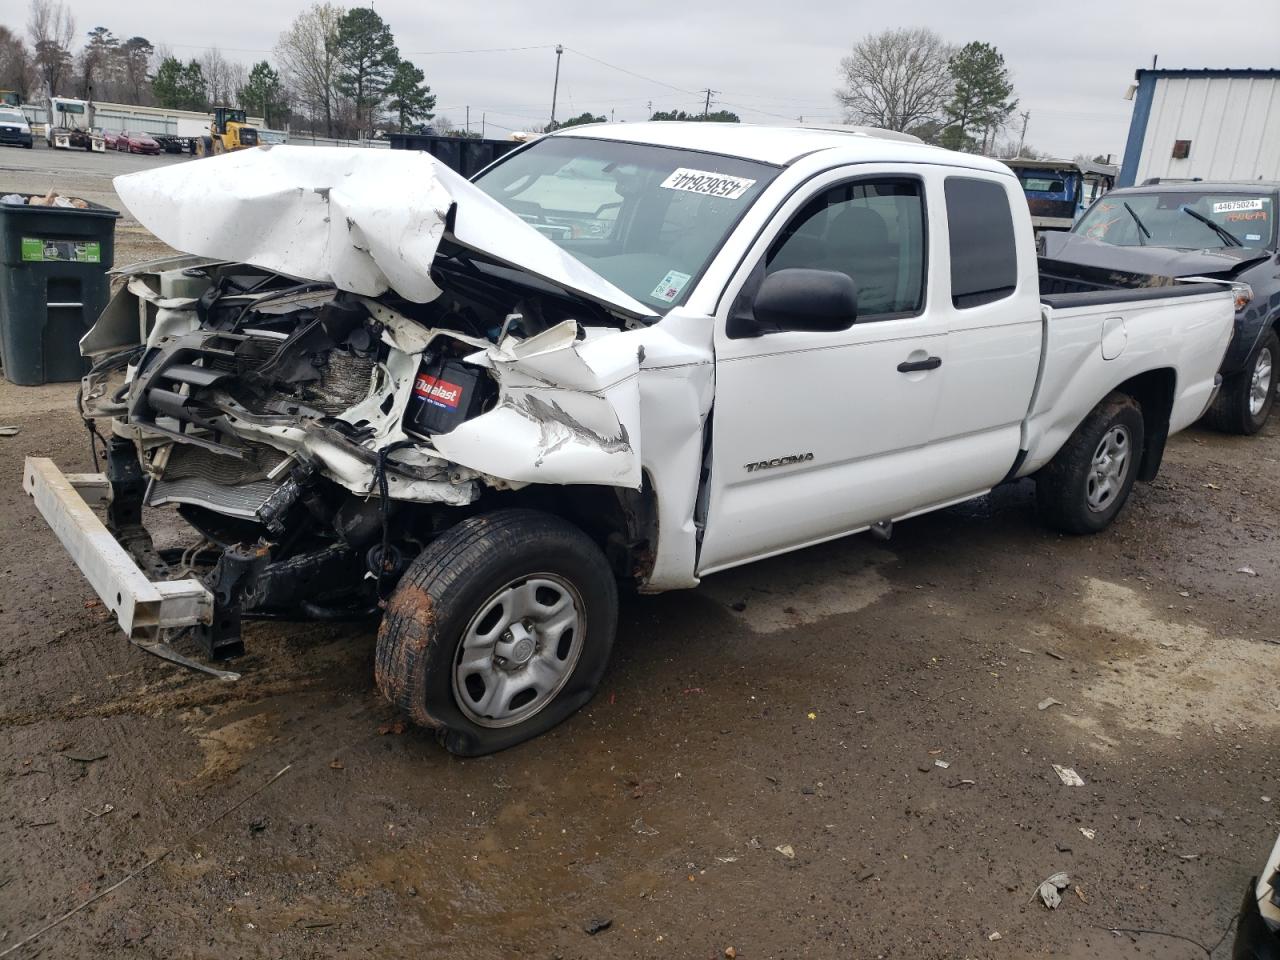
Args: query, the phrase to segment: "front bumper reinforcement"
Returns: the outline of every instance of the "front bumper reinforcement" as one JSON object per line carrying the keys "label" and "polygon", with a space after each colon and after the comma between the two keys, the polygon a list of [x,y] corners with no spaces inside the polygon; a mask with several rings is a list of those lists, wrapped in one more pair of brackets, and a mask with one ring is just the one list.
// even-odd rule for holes
{"label": "front bumper reinforcement", "polygon": [[90,504],[110,504],[113,490],[106,474],[65,474],[48,458],[27,457],[25,463],[23,485],[42,515],[104,604],[114,613],[122,630],[137,646],[166,660],[230,680],[239,678],[237,674],[215,670],[184,657],[159,640],[163,629],[211,625],[214,609],[214,595],[199,579],[151,580],[94,512]]}

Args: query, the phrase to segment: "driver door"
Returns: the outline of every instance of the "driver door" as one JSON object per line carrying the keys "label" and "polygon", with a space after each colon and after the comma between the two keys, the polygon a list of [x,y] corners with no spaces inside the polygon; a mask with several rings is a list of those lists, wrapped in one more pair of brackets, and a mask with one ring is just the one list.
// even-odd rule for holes
{"label": "driver door", "polygon": [[[926,235],[929,222],[945,222],[935,207],[942,196],[918,171],[862,165],[818,177],[781,209],[755,245],[723,297],[716,332],[716,396],[712,419],[713,465],[698,572],[704,574],[862,529],[879,521],[897,518],[943,500],[948,493],[947,466],[929,446],[946,371],[945,361],[948,316],[930,300],[938,278]],[[791,266],[846,272],[858,287],[858,320],[844,331],[820,332],[785,331],[735,338],[727,321],[732,310],[746,309],[762,276]]]}

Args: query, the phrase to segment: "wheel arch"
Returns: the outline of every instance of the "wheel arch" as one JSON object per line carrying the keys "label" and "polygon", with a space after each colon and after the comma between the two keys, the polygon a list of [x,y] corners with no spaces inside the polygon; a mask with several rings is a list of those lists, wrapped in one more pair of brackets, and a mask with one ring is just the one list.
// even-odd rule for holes
{"label": "wheel arch", "polygon": [[533,485],[517,491],[497,493],[485,497],[478,506],[481,512],[512,507],[523,507],[539,510],[560,517],[584,531],[604,553],[617,577],[642,583],[648,579],[655,565],[658,536],[658,499],[651,475],[647,469],[642,472],[642,484],[639,490],[601,485]]}
{"label": "wheel arch", "polygon": [[1134,376],[1117,386],[1113,392],[1124,394],[1135,400],[1141,408],[1144,422],[1144,444],[1137,479],[1148,482],[1158,475],[1169,433],[1170,419],[1176,394],[1177,380],[1176,370],[1169,368],[1157,368]]}

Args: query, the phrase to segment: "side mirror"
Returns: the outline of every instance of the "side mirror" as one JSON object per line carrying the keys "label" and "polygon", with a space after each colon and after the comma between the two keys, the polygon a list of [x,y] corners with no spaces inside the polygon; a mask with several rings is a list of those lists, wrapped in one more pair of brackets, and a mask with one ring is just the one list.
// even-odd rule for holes
{"label": "side mirror", "polygon": [[768,275],[761,284],[752,305],[758,333],[787,331],[832,332],[848,329],[856,322],[858,303],[856,286],[848,275],[840,272],[805,268],[787,268]]}

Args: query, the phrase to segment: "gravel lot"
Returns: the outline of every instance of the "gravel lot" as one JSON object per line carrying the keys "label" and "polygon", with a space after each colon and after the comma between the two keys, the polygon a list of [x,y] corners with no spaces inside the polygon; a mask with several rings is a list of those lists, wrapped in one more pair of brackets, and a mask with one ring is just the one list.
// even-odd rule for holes
{"label": "gravel lot", "polygon": [[[1197,958],[1206,951],[1182,940],[1107,928],[1151,928],[1215,944],[1279,829],[1277,664],[1280,422],[1251,439],[1194,429],[1174,439],[1158,481],[1139,486],[1115,527],[1096,538],[1064,538],[1037,527],[1030,483],[900,525],[889,544],[858,536],[709,578],[697,591],[625,600],[614,659],[599,696],[572,720],[535,742],[483,760],[457,761],[398,718],[372,687],[373,624],[251,624],[242,680],[229,685],[176,669],[129,647],[18,486],[24,455],[52,456],[66,471],[92,469],[69,384],[29,390],[0,384],[0,421],[21,431],[0,441],[0,501],[8,518],[0,545],[0,758],[0,951],[163,854],[160,862],[12,956],[17,957],[721,957],[731,945],[739,957]],[[0,188],[57,191],[113,204],[109,175],[175,160],[35,151],[0,151]],[[118,263],[164,252],[123,220]],[[1060,870],[1073,881],[1055,912],[1033,899],[1038,883]],[[1085,785],[1064,787],[1051,765],[1076,769]]]}
{"label": "gravel lot", "polygon": [[47,148],[38,137],[32,150],[0,146],[0,187],[5,192],[44,193],[51,189],[69,197],[78,197],[119,210],[122,215],[117,224],[115,265],[119,266],[172,253],[172,249],[157,240],[128,215],[112,187],[111,181],[116,176],[176,163],[191,162],[195,159],[188,155],[143,156],[114,151],[98,154],[80,150],[58,150]]}

